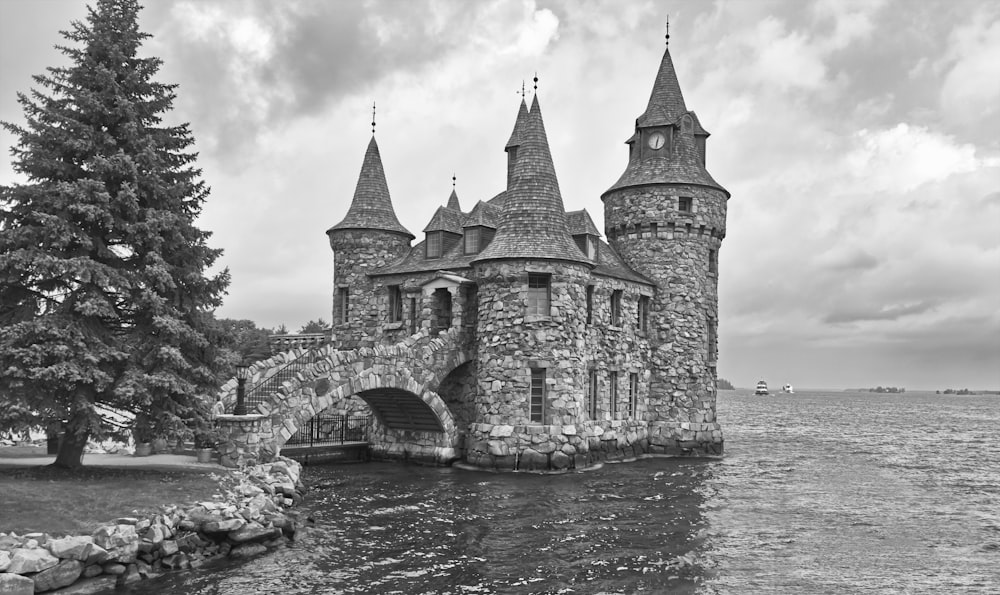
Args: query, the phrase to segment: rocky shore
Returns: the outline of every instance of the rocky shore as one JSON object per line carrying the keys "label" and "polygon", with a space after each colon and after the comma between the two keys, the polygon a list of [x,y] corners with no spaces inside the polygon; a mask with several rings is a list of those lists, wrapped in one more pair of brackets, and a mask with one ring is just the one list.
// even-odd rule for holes
{"label": "rocky shore", "polygon": [[301,500],[305,489],[300,481],[301,466],[293,460],[281,458],[274,462],[247,467],[233,472],[223,482],[223,498],[182,509],[172,506],[149,518],[119,518],[88,535],[52,536],[41,532],[22,535],[0,533],[0,595],[30,595],[36,593],[71,594],[92,594],[159,575],[167,571],[193,568],[220,557],[242,558],[256,555],[295,538],[298,513],[290,509]]}

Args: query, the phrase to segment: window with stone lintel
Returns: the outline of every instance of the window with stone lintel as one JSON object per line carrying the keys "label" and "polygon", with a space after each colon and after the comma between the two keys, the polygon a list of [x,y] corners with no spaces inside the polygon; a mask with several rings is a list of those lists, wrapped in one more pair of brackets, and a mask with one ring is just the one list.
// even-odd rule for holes
{"label": "window with stone lintel", "polygon": [[542,316],[551,316],[551,311],[550,304],[551,298],[550,293],[551,275],[540,273],[528,273],[527,315]]}

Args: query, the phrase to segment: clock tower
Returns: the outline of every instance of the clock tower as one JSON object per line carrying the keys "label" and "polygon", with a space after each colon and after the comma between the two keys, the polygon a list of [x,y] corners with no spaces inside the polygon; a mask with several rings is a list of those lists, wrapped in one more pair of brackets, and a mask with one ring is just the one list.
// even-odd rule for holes
{"label": "clock tower", "polygon": [[634,133],[626,142],[629,147],[628,165],[618,181],[601,196],[605,207],[605,232],[610,244],[632,268],[656,282],[656,292],[649,309],[652,354],[648,417],[650,450],[678,454],[721,454],[723,443],[721,429],[716,419],[716,371],[718,315],[718,255],[725,232],[728,191],[716,182],[705,168],[705,142],[708,136],[694,112],[686,108],[668,47],[663,55],[646,110],[635,121]]}

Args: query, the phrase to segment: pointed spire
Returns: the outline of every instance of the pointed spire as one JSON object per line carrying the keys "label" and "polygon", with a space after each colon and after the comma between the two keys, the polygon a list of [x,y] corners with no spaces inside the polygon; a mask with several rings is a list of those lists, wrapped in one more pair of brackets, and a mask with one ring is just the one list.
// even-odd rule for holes
{"label": "pointed spire", "polygon": [[528,108],[524,97],[522,94],[522,101],[521,101],[513,130],[509,139],[505,146],[505,151],[513,147],[517,147],[521,145],[521,132],[524,127],[528,117]]}
{"label": "pointed spire", "polygon": [[646,110],[637,120],[637,125],[641,127],[672,124],[676,121],[679,116],[688,111],[679,85],[668,47],[664,53],[653,87]]}
{"label": "pointed spire", "polygon": [[456,190],[456,177],[453,173],[452,181],[453,179],[453,189],[449,197],[448,202],[446,206],[450,209],[461,212],[461,209],[459,201]]}
{"label": "pointed spire", "polygon": [[328,231],[347,229],[371,229],[388,231],[403,234],[413,239],[414,237],[398,220],[392,205],[378,146],[373,135],[368,145],[351,205],[344,219]]}
{"label": "pointed spire", "polygon": [[521,133],[521,144],[513,176],[513,182],[502,209],[498,231],[493,241],[474,261],[497,259],[529,259],[560,260],[590,264],[569,235],[565,211],[551,156],[538,99],[536,93]]}

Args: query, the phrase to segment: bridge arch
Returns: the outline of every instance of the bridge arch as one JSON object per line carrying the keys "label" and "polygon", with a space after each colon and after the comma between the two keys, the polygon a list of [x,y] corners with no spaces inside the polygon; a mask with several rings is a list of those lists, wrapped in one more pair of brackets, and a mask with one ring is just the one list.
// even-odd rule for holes
{"label": "bridge arch", "polygon": [[287,440],[317,414],[353,396],[362,399],[375,414],[370,446],[376,456],[426,459],[447,464],[459,458],[459,432],[452,412],[437,391],[444,379],[456,368],[472,360],[472,351],[466,344],[464,330],[453,328],[432,337],[426,329],[395,345],[342,351],[324,347],[313,362],[259,406],[257,412],[270,419],[270,433],[262,428],[263,450],[278,453]]}

